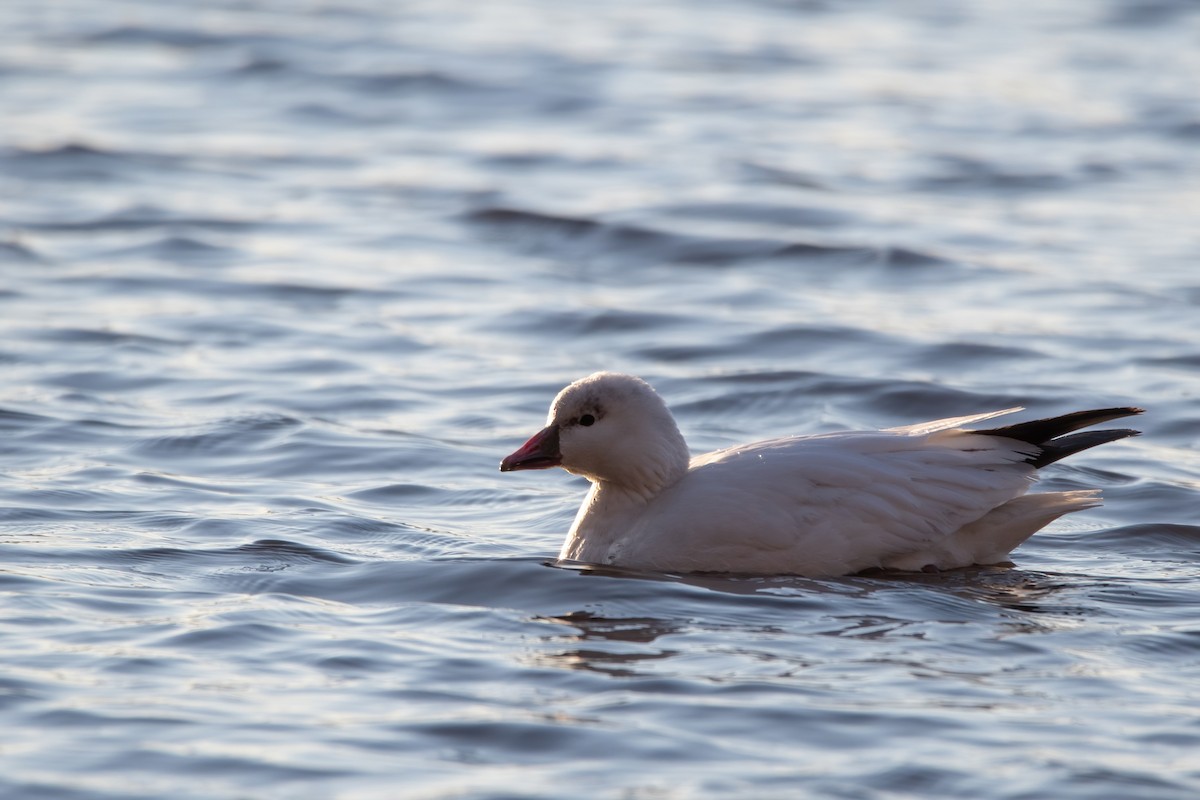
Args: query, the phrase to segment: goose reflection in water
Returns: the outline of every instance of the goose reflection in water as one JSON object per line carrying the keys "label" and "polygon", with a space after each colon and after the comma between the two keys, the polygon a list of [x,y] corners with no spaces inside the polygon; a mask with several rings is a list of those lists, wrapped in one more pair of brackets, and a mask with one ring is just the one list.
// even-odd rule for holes
{"label": "goose reflection in water", "polygon": [[648,617],[619,618],[599,616],[586,611],[576,611],[565,615],[536,618],[541,622],[574,628],[573,634],[548,636],[546,640],[555,642],[592,643],[594,647],[581,647],[555,652],[540,653],[534,660],[543,665],[597,672],[619,677],[633,677],[642,674],[632,667],[640,663],[667,659],[679,653],[674,649],[630,649],[621,645],[648,645],[662,636],[679,632],[683,627],[676,622]]}
{"label": "goose reflection in water", "polygon": [[[690,574],[669,575],[579,565],[582,575],[675,582],[721,594],[738,595],[784,605],[769,614],[780,614],[780,626],[764,624],[761,614],[742,625],[732,622],[698,628],[693,620],[640,616],[620,616],[581,610],[559,615],[535,617],[535,621],[561,628],[543,639],[549,647],[532,657],[537,665],[594,672],[622,678],[660,676],[665,662],[690,652],[686,643],[674,649],[656,644],[663,636],[713,636],[717,642],[726,638],[718,628],[728,626],[752,629],[771,639],[799,634],[864,639],[894,639],[898,637],[926,640],[932,645],[964,624],[994,622],[998,613],[1007,633],[1050,634],[1071,627],[1086,610],[1063,601],[1062,592],[1073,585],[1059,576],[1006,567],[982,567],[932,574],[883,572],[834,580],[800,578]],[[796,651],[784,658],[742,648],[731,652],[714,643],[711,653],[726,659],[702,665],[691,658],[683,671],[694,677],[722,682],[731,672],[759,678],[793,678],[813,664],[799,638]],[[827,613],[843,608],[846,595],[855,596],[862,604],[861,614]]]}

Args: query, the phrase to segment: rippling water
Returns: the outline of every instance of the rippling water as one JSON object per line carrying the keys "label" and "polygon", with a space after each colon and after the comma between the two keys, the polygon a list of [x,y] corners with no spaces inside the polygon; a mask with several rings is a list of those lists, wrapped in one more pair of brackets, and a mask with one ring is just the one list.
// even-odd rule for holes
{"label": "rippling water", "polygon": [[[16,798],[929,798],[1193,798],[1200,795],[1200,322],[1200,15],[1187,0],[1023,3],[461,3],[16,0],[0,6],[0,709],[0,795]],[[566,474],[498,474],[497,461],[536,428],[559,386],[601,367],[639,373],[660,388],[696,451],[772,435],[894,425],[1021,404],[1038,414],[1106,404],[1145,405],[1144,437],[1101,448],[1046,471],[1047,489],[1104,488],[1108,504],[1059,522],[1018,550],[1015,566],[919,576],[748,580],[583,572],[548,567],[584,489]]]}

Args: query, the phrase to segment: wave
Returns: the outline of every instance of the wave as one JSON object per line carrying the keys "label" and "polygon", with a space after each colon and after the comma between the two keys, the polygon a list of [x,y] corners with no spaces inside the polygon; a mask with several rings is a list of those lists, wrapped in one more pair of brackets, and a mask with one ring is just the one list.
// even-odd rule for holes
{"label": "wave", "polygon": [[540,253],[551,252],[566,257],[586,256],[606,259],[613,256],[696,265],[734,265],[745,261],[798,260],[808,262],[835,262],[846,265],[896,267],[948,267],[955,263],[934,255],[899,247],[875,247],[821,244],[760,238],[719,238],[668,232],[638,225],[605,222],[587,217],[553,214],[506,207],[489,207],[468,212],[466,220],[491,232],[492,238],[508,245]]}

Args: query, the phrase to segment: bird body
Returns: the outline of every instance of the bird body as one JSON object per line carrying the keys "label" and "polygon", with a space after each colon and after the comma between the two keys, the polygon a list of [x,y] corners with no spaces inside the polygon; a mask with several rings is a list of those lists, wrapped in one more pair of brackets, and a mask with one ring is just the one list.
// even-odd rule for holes
{"label": "bird body", "polygon": [[1013,548],[1059,516],[1099,504],[1098,491],[1026,494],[1038,467],[1084,448],[1137,433],[1127,430],[1069,433],[1087,425],[1140,412],[1130,408],[1086,412],[985,431],[971,431],[960,427],[1019,410],[1013,409],[886,430],[785,437],[725,449],[689,459],[686,446],[663,400],[641,379],[614,373],[598,373],[567,386],[553,402],[547,426],[501,464],[502,471],[560,466],[593,482],[560,552],[560,560],[660,571],[835,576],[876,568],[915,570],[1004,562]]}

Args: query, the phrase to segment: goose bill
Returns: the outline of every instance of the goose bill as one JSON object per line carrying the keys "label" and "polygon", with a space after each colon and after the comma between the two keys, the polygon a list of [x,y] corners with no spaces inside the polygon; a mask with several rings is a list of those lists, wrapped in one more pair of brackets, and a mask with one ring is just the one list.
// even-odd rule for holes
{"label": "goose bill", "polygon": [[521,470],[553,468],[562,464],[562,457],[559,447],[559,429],[557,425],[550,425],[534,435],[520,448],[505,458],[500,465],[500,471],[505,472]]}

